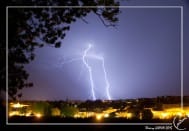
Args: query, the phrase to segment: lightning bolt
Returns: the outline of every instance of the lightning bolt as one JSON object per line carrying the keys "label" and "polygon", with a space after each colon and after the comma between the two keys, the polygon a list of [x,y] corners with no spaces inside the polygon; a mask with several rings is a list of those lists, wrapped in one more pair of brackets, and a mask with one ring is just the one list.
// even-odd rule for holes
{"label": "lightning bolt", "polygon": [[92,69],[88,64],[86,60],[86,56],[89,50],[90,50],[92,46],[93,45],[89,44],[88,48],[85,50],[82,58],[84,64],[88,70],[89,71],[89,75],[90,79],[91,89],[93,100],[96,100],[96,98],[94,90],[94,83],[92,75]]}
{"label": "lightning bolt", "polygon": [[109,91],[110,85],[107,77],[107,73],[105,69],[104,58],[102,57],[101,61],[102,59],[102,65],[104,73],[105,80],[106,84],[106,93],[109,101],[110,99],[111,101],[111,97]]}
{"label": "lightning bolt", "polygon": [[[104,57],[94,54],[90,54],[88,53],[92,47],[91,43],[90,45],[89,43],[88,48],[85,49],[83,54],[82,57],[83,58],[74,58],[62,63],[62,65],[74,62],[75,61],[82,60],[83,63],[87,69],[89,73],[89,77],[91,89],[92,96],[93,100],[96,100],[96,97],[94,89],[94,83],[92,71],[92,67],[88,64],[86,59],[89,58],[90,58],[101,61],[102,65],[102,67],[104,75],[105,82],[106,88],[105,86],[106,90],[106,95],[108,100],[111,100],[112,99],[109,91],[110,87],[110,85],[109,81],[107,77],[107,74],[105,66]],[[81,76],[81,71],[80,74]]]}
{"label": "lightning bolt", "polygon": [[80,58],[74,58],[72,59],[71,59],[67,61],[61,62],[61,64],[62,66],[66,64],[71,63],[82,59]]}
{"label": "lightning bolt", "polygon": [[110,85],[109,81],[107,77],[107,74],[105,66],[104,57],[94,54],[91,54],[87,55],[87,57],[95,59],[101,61],[102,65],[103,73],[104,71],[104,76],[106,87],[106,91],[107,99],[110,100],[112,99],[110,95],[109,88],[110,90]]}
{"label": "lightning bolt", "polygon": [[104,74],[105,81],[106,85],[106,91],[107,99],[110,100],[111,100],[111,97],[109,92],[110,84],[107,77],[107,73],[105,67],[104,57],[95,55],[89,55],[87,54],[88,52],[92,47],[92,46],[93,45],[89,44],[87,49],[84,51],[83,58],[83,62],[86,66],[87,67],[89,72],[91,85],[91,89],[93,97],[93,101],[94,100],[96,99],[94,91],[94,85],[93,81],[94,83],[92,76],[92,69],[87,63],[85,60],[85,57],[91,57],[101,61],[102,62],[102,66]]}

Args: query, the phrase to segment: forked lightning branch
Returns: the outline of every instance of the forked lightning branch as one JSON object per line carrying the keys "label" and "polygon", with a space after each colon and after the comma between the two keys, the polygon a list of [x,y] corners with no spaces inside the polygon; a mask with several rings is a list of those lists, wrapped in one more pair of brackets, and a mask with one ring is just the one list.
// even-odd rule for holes
{"label": "forked lightning branch", "polygon": [[97,99],[95,91],[94,81],[93,74],[93,69],[87,61],[88,58],[97,60],[101,62],[101,66],[103,71],[103,74],[102,74],[104,77],[105,84],[106,94],[106,99],[110,100],[112,99],[110,93],[109,88],[110,90],[110,84],[108,80],[107,72],[105,66],[104,57],[94,54],[89,54],[90,51],[93,46],[90,43],[87,48],[84,51],[81,58],[74,58],[72,59],[62,63],[62,65],[69,63],[71,63],[75,61],[81,60],[86,68],[85,68],[88,72],[89,75],[90,87],[92,98],[94,100],[96,100]]}

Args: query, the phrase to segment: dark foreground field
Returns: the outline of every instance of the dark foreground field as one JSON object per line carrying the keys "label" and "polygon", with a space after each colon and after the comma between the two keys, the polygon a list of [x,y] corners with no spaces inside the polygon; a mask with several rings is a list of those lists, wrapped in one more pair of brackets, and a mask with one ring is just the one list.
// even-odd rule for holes
{"label": "dark foreground field", "polygon": [[161,120],[159,119],[145,120],[133,119],[117,118],[104,118],[100,120],[98,120],[94,117],[90,118],[69,118],[53,117],[43,117],[39,118],[33,117],[27,117],[15,116],[8,119],[9,124],[10,123],[172,123],[172,119]]}
{"label": "dark foreground field", "polygon": [[[115,118],[104,118],[100,120],[98,120],[95,118],[84,118],[86,119],[78,118],[71,118],[51,117],[43,117],[39,118],[33,117],[24,117],[16,116],[8,119],[8,124],[7,129],[11,129],[17,127],[15,128],[23,129],[23,126],[27,128],[31,128],[33,130],[38,129],[43,130],[43,128],[56,130],[65,128],[74,129],[78,130],[79,128],[83,130],[83,129],[92,130],[103,130],[107,128],[112,130],[113,129],[122,129],[143,130],[152,130],[156,128],[159,130],[169,130],[176,131],[177,129],[172,125],[173,120],[171,119],[162,120],[158,119],[146,120],[133,119]],[[188,131],[189,127],[189,120],[183,123],[180,127],[186,128],[186,130],[184,131]],[[14,125],[15,126],[10,126],[10,125]],[[60,125],[58,126],[55,125]]]}

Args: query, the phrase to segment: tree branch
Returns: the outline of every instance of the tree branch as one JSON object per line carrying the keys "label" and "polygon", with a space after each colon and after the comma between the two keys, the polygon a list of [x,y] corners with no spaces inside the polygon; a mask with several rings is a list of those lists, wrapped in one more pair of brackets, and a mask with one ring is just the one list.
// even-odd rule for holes
{"label": "tree branch", "polygon": [[113,26],[111,27],[115,27],[115,24],[109,23],[110,24],[105,23],[104,19],[100,16],[102,15],[96,12],[94,12],[99,18],[104,25],[104,26],[108,27]]}
{"label": "tree branch", "polygon": [[87,22],[82,16],[81,19],[81,20],[87,24],[89,24],[88,20]]}

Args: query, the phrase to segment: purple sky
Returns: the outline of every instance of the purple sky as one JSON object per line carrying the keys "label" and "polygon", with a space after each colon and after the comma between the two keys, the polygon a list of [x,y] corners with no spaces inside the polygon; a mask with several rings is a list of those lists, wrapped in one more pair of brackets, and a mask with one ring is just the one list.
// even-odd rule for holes
{"label": "purple sky", "polygon": [[[80,20],[70,26],[71,28],[66,37],[62,42],[61,48],[44,47],[36,50],[36,59],[28,65],[27,64],[26,68],[30,74],[29,80],[34,82],[34,87],[25,89],[23,91],[23,99],[47,100],[74,99],[80,99],[84,100],[88,99],[92,99],[92,95],[91,90],[88,71],[81,60],[68,63],[63,65],[63,61],[68,61],[74,58],[80,58],[90,42],[93,46],[89,53],[100,55],[104,57],[105,65],[110,86],[110,94],[113,99],[135,98],[144,97],[154,97],[166,95],[180,95],[181,88],[180,83],[181,79],[180,74],[180,44],[181,39],[180,34],[180,28],[181,24],[180,15],[181,13],[179,8],[169,8],[165,9],[155,8],[120,8],[121,12],[117,28],[108,28],[103,25],[96,15],[90,14],[85,18],[90,24],[87,24]],[[184,95],[189,95],[189,80],[188,82],[189,74],[189,63],[188,58],[189,54],[188,50],[189,48],[187,34],[189,34],[189,16],[185,13],[189,11],[189,2],[176,0],[159,0],[159,3],[145,0],[141,4],[140,0],[130,0],[127,2],[123,2],[123,5],[135,5],[139,6],[144,5],[184,5]],[[96,59],[87,59],[88,64],[92,67],[95,91],[97,99],[106,99],[106,91],[103,71],[100,61]]]}

